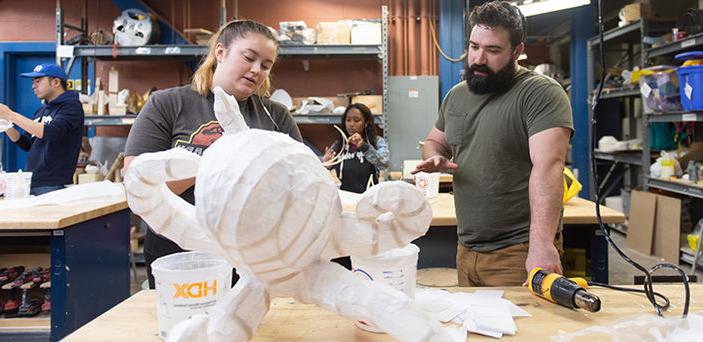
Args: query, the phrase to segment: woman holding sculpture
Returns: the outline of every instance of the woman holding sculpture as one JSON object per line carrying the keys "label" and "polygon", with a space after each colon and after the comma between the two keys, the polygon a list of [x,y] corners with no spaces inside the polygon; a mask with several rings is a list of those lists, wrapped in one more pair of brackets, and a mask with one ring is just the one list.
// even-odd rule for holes
{"label": "woman holding sculpture", "polygon": [[[222,135],[222,129],[215,116],[213,89],[218,86],[237,99],[241,113],[249,127],[277,131],[289,134],[294,139],[302,141],[299,129],[285,107],[264,97],[269,91],[269,75],[277,56],[278,42],[268,27],[258,22],[247,20],[235,20],[221,27],[211,39],[209,45],[209,52],[193,76],[191,85],[171,88],[153,93],[137,118],[129,134],[125,150],[125,171],[135,157],[143,153],[163,151],[176,147],[181,147],[195,153],[200,154]],[[148,228],[145,240],[144,251],[150,288],[154,288],[154,281],[151,271],[151,263],[159,257],[183,251],[178,245]],[[194,178],[166,183],[169,189],[190,203],[194,203]]]}

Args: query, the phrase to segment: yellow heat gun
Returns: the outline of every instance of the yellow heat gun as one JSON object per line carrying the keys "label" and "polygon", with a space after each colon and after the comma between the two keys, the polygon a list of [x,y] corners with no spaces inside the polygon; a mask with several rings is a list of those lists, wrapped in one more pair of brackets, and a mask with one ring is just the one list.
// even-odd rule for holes
{"label": "yellow heat gun", "polygon": [[591,312],[596,312],[600,310],[601,302],[598,297],[586,291],[588,284],[586,280],[582,278],[567,278],[556,273],[549,273],[541,268],[535,268],[529,273],[528,284],[529,291],[538,296],[568,308],[581,308]]}

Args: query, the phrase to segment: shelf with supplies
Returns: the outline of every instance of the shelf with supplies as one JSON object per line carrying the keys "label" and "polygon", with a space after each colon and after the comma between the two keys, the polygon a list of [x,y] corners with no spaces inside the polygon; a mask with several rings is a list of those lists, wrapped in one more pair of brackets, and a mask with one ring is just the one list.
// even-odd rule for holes
{"label": "shelf with supplies", "polygon": [[[115,59],[122,59],[127,60],[170,57],[179,58],[191,58],[200,57],[208,53],[208,47],[204,45],[191,45],[155,45],[133,46],[91,45],[79,45],[75,46],[65,45],[57,47],[57,53],[61,58],[86,57],[106,60]],[[279,57],[326,57],[335,56],[356,57],[363,56],[380,57],[382,53],[382,45],[280,45],[279,50]]]}
{"label": "shelf with supplies", "polygon": [[631,87],[623,87],[621,88],[603,88],[601,95],[601,99],[619,98],[630,97],[636,97],[641,96],[641,92],[639,88]]}
{"label": "shelf with supplies", "polygon": [[85,115],[84,126],[131,126],[134,122],[136,118],[137,114],[130,114],[126,115]]}
{"label": "shelf with supplies", "polygon": [[[642,20],[620,27],[618,27],[605,31],[603,34],[605,42],[627,40],[625,41],[640,40],[640,32],[643,27]],[[600,44],[600,40],[599,36],[595,36],[589,39],[589,46],[596,46]]]}
{"label": "shelf with supplies", "polygon": [[703,122],[703,112],[673,112],[669,113],[646,113],[645,116],[648,122]]}
{"label": "shelf with supplies", "polygon": [[594,155],[596,159],[612,161],[628,164],[635,165],[643,166],[642,151],[640,150],[633,151],[626,151],[610,152],[594,151]]}
{"label": "shelf with supplies", "polygon": [[[341,119],[343,115],[339,114],[293,114],[291,115],[297,124],[332,124],[341,125],[342,123]],[[384,116],[381,114],[374,114],[374,123],[381,125],[385,124],[384,123]]]}
{"label": "shelf with supplies", "polygon": [[[68,73],[74,65],[79,65],[82,71],[81,78],[81,84],[88,84],[87,73],[89,63],[95,63],[99,60],[108,61],[128,61],[141,60],[154,62],[165,58],[178,59],[188,62],[196,61],[207,54],[209,49],[208,45],[182,44],[154,44],[139,46],[96,45],[66,45],[62,34],[64,23],[63,13],[58,1],[56,15],[57,31],[57,44],[56,55],[57,61],[61,66],[66,62],[65,68]],[[380,69],[381,89],[376,89],[372,94],[382,96],[382,105],[380,110],[383,114],[375,115],[374,120],[383,130],[383,135],[387,137],[386,113],[388,94],[388,6],[380,6],[380,17],[381,31],[380,42],[368,40],[371,44],[325,44],[299,45],[282,43],[278,48],[278,56],[282,59],[303,59],[326,58],[357,59],[370,60],[381,65],[376,70]],[[128,126],[134,123],[137,115],[110,116],[85,115],[85,126],[91,127],[98,126]],[[293,117],[297,124],[342,124],[341,115],[329,114],[322,114],[300,115],[294,114]]]}
{"label": "shelf with supplies", "polygon": [[[127,115],[86,115],[84,125],[87,126],[130,126],[135,122],[137,115],[133,114]],[[341,114],[293,114],[292,116],[297,124],[336,124],[341,125]],[[384,121],[382,114],[374,114],[374,121],[376,124],[383,125]]]}
{"label": "shelf with supplies", "polygon": [[667,55],[686,51],[703,47],[703,32],[695,35],[685,38],[681,40],[669,43],[661,46],[655,47],[649,49],[645,49],[644,54],[649,58]]}
{"label": "shelf with supplies", "polygon": [[697,198],[703,199],[703,185],[698,185],[691,183],[687,181],[679,180],[666,180],[649,177],[647,177],[646,182],[648,187],[672,192]]}
{"label": "shelf with supplies", "polygon": [[[641,138],[643,146],[649,144],[647,121],[640,118],[641,111],[637,109],[637,103],[641,101],[641,92],[638,85],[624,85],[626,86],[604,88],[601,93],[600,100],[617,99],[621,101],[622,116],[626,121],[621,120],[620,116],[608,115],[615,105],[611,103],[595,108],[589,105],[589,119],[598,118],[598,124],[597,131],[599,136],[612,136],[619,140],[629,140],[637,138]],[[628,61],[621,68],[631,70],[636,66],[646,65],[646,59],[643,55],[636,52],[649,48],[649,44],[644,41],[644,37],[655,36],[671,31],[671,23],[650,18],[642,18],[637,21],[621,27],[615,27],[603,33],[603,42],[607,49],[612,50],[617,45],[618,56],[622,53],[619,60]],[[650,153],[647,149],[643,154],[607,154],[595,151],[594,156],[601,160],[608,160],[633,166],[615,170],[612,165],[599,165],[602,183],[596,186],[597,189],[605,189],[604,197],[617,188],[628,190],[642,187],[645,183],[644,175],[648,160],[644,156]],[[596,35],[588,39],[587,74],[586,86],[591,90],[591,96],[587,101],[591,103],[597,90],[597,77],[598,61],[600,53],[600,35]],[[609,175],[613,172],[617,172],[616,177],[604,177],[603,173]],[[589,196],[595,196],[592,188]]]}
{"label": "shelf with supplies", "polygon": [[[682,247],[680,250],[681,255],[680,259],[685,262],[689,264],[693,265],[694,258],[695,256],[695,252],[689,247]],[[697,262],[697,268],[699,267],[703,267],[703,258],[702,259],[699,255],[699,258]]]}

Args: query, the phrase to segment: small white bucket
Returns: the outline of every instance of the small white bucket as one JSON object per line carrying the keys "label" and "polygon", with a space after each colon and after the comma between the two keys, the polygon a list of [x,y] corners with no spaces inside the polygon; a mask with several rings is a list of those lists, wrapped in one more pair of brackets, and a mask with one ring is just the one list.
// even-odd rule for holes
{"label": "small white bucket", "polygon": [[218,299],[224,297],[231,286],[232,274],[232,268],[227,261],[215,255],[201,252],[182,252],[159,258],[152,263],[152,272],[154,276],[157,295],[157,314],[160,336],[166,338],[171,328],[177,323],[194,315],[203,313],[207,314],[215,305]]}
{"label": "small white bucket", "polygon": [[5,199],[19,199],[28,198],[30,195],[32,172],[14,172],[1,174],[5,183],[4,196]]}
{"label": "small white bucket", "polygon": [[423,172],[418,172],[415,176],[415,180],[414,178],[416,188],[422,192],[426,198],[433,198],[438,196],[439,188],[440,172],[429,173]]}
{"label": "small white bucket", "polygon": [[[381,282],[393,287],[404,293],[412,299],[414,299],[416,284],[417,267],[419,251],[419,247],[413,244],[409,244],[404,247],[390,250],[371,258],[366,258],[351,256],[353,272],[366,279],[373,281]],[[373,332],[384,332],[377,327],[369,322],[358,321],[354,323],[361,329]]]}

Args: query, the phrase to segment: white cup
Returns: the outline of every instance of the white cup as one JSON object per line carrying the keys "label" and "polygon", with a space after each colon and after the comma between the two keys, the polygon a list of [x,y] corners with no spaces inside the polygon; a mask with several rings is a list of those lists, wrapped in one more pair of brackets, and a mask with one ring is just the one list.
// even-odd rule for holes
{"label": "white cup", "polygon": [[5,188],[4,195],[5,199],[19,199],[28,198],[30,195],[32,172],[12,172],[2,174],[5,182]]}
{"label": "white cup", "polygon": [[436,172],[433,173],[419,172],[415,174],[414,180],[416,188],[422,192],[426,198],[433,198],[438,196],[439,190],[439,183],[440,173]]}

